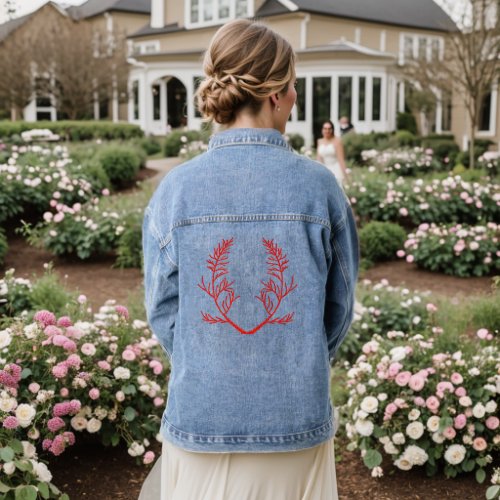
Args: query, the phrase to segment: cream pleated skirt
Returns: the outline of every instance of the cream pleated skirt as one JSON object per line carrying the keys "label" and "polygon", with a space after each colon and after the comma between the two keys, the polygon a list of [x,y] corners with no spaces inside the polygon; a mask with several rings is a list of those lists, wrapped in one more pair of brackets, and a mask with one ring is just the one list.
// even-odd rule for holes
{"label": "cream pleated skirt", "polygon": [[148,476],[142,488],[139,500],[338,500],[333,439],[316,447],[292,452],[268,453],[196,453],[183,450],[167,442],[163,443],[162,456],[157,462]]}

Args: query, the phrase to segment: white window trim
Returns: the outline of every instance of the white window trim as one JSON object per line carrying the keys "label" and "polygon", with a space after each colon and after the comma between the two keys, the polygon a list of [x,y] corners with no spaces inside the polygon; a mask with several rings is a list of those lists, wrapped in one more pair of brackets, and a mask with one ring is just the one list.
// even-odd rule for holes
{"label": "white window trim", "polygon": [[[133,53],[137,55],[138,54],[142,55],[147,54],[152,54],[160,52],[161,46],[160,41],[158,40],[152,40],[148,41],[140,42],[135,42],[133,45]],[[155,46],[153,51],[147,51],[146,48],[151,46],[151,47]]]}
{"label": "white window trim", "polygon": [[418,40],[422,38],[426,39],[426,57],[429,62],[432,56],[431,41],[434,40],[439,40],[439,60],[443,60],[444,56],[444,40],[443,36],[427,35],[409,32],[400,32],[399,41],[399,64],[404,66],[405,62],[405,37],[412,37],[412,46],[413,56],[416,60],[418,57]]}
{"label": "white window trim", "polygon": [[[229,17],[225,18],[219,18],[218,0],[212,0],[214,3],[214,18],[209,21],[199,21],[195,23],[191,22],[191,0],[185,0],[184,4],[185,6],[185,27],[188,29],[213,26],[218,25],[236,18],[236,0],[230,0],[230,10]],[[255,10],[255,4],[254,0],[247,0],[247,13],[246,17],[253,17]],[[205,0],[199,0],[199,18],[201,18],[203,11],[203,5]]]}
{"label": "white window trim", "polygon": [[477,130],[475,135],[478,137],[488,137],[496,135],[496,116],[497,112],[498,92],[498,80],[492,86],[491,90],[490,113],[490,117],[489,130]]}

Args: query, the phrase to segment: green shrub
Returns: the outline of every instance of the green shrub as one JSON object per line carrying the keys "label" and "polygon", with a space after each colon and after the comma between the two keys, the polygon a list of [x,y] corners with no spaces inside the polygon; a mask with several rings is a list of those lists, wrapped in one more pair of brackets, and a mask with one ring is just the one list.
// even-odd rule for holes
{"label": "green shrub", "polygon": [[207,132],[202,131],[198,130],[190,130],[186,131],[178,130],[174,130],[167,135],[165,139],[164,146],[164,152],[166,157],[174,157],[179,156],[180,151],[183,146],[189,142],[194,141],[202,141],[206,142],[208,138]]}
{"label": "green shrub", "polygon": [[110,188],[111,186],[110,180],[108,176],[101,163],[96,159],[92,159],[83,163],[83,167],[82,174],[88,181],[92,183],[95,191],[101,191],[105,188]]}
{"label": "green shrub", "polygon": [[24,131],[34,129],[49,129],[54,133],[59,135],[64,139],[72,141],[88,140],[97,138],[106,140],[119,139],[130,139],[134,137],[143,137],[143,131],[136,125],[125,123],[116,123],[109,121],[71,121],[47,121],[29,122],[21,121],[17,122],[5,121],[0,121],[0,137],[11,138],[18,136]]}
{"label": "green shrub", "polygon": [[401,130],[408,131],[415,135],[417,134],[417,126],[415,118],[412,113],[397,113],[397,130]]}
{"label": "green shrub", "polygon": [[116,267],[123,268],[142,268],[142,218],[134,214],[134,216],[130,216],[125,222],[125,226],[126,228],[119,238],[116,252],[117,258],[115,264]]}
{"label": "green shrub", "polygon": [[148,156],[157,154],[161,151],[162,147],[160,141],[156,138],[152,136],[147,136],[137,140],[137,145],[141,147]]}
{"label": "green shrub", "polygon": [[112,185],[119,188],[129,185],[133,182],[141,166],[142,159],[137,149],[131,146],[106,146],[98,152],[96,159],[102,167]]}
{"label": "green shrub", "polygon": [[409,131],[405,130],[398,130],[394,136],[398,147],[412,146],[417,146],[420,141],[417,138],[414,134]]}
{"label": "green shrub", "polygon": [[406,233],[404,229],[397,224],[386,222],[382,222],[372,221],[366,225],[360,230],[359,234],[361,253],[363,257],[373,262],[378,262],[388,260],[395,259],[397,250],[402,249],[406,238]]}
{"label": "green shrub", "polygon": [[491,332],[496,332],[500,335],[500,291],[496,290],[491,296],[483,297],[476,299],[471,302],[472,316],[472,320],[473,324],[476,329],[482,328],[486,328]]}
{"label": "green shrub", "polygon": [[286,137],[289,144],[295,151],[300,151],[303,146],[304,146],[305,142],[305,141],[302,135],[298,134],[292,134],[294,133],[290,134],[286,134]]}
{"label": "green shrub", "polygon": [[453,164],[453,160],[455,160],[457,156],[460,151],[458,146],[455,142],[453,138],[443,137],[434,135],[432,136],[428,136],[423,138],[421,143],[424,148],[429,148],[433,150],[433,154],[440,159],[443,160],[446,158]]}
{"label": "green shrub", "polygon": [[363,134],[351,133],[345,135],[342,139],[344,147],[346,159],[358,163],[362,163],[362,157],[361,155],[362,151],[372,149],[383,149],[388,146],[389,138],[389,133],[377,133]]}
{"label": "green shrub", "polygon": [[0,228],[0,266],[3,266],[5,257],[8,251],[8,245],[7,238],[4,231]]}

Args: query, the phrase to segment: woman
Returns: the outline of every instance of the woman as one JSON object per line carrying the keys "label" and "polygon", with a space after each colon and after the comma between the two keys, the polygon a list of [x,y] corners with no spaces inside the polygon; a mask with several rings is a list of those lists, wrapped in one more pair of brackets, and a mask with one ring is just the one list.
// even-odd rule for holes
{"label": "woman", "polygon": [[342,186],[347,177],[347,172],[344,159],[344,152],[341,138],[335,137],[334,130],[334,124],[330,121],[324,121],[322,128],[322,138],[317,140],[317,157],[318,161],[324,164],[335,176],[338,181]]}
{"label": "woman", "polygon": [[[264,25],[241,19],[222,26],[215,35],[204,59],[205,78],[197,93],[199,111],[207,118],[228,128],[211,139],[207,152],[172,170],[159,186],[145,212],[143,236],[146,307],[149,323],[171,361],[167,406],[162,419],[163,453],[161,464],[154,467],[161,475],[161,500],[299,500],[324,500],[337,499],[333,445],[334,425],[329,394],[329,362],[334,358],[351,322],[358,262],[357,234],[348,200],[332,176],[322,165],[294,153],[282,136],[296,98],[293,50],[288,42]],[[154,498],[145,484],[142,498]]]}

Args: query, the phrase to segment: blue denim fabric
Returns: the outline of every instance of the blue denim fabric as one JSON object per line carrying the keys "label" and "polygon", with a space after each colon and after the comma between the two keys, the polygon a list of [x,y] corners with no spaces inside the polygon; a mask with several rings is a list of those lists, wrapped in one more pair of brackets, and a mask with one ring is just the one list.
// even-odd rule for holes
{"label": "blue denim fabric", "polygon": [[168,400],[162,421],[162,435],[175,445],[190,451],[211,452],[269,452],[297,450],[314,446],[332,438],[334,427],[329,391],[329,365],[347,333],[352,317],[358,266],[358,243],[354,220],[347,198],[332,174],[323,165],[294,153],[279,132],[273,129],[231,129],[213,136],[207,152],[172,170],[161,183],[146,209],[143,230],[145,301],[149,323],[171,361]]}

